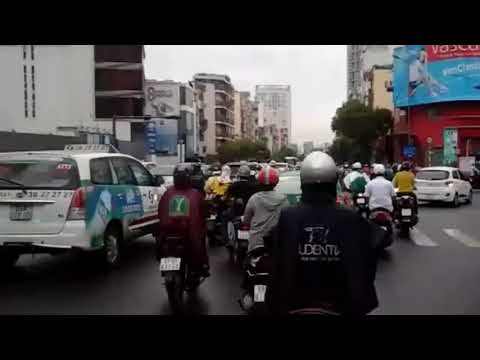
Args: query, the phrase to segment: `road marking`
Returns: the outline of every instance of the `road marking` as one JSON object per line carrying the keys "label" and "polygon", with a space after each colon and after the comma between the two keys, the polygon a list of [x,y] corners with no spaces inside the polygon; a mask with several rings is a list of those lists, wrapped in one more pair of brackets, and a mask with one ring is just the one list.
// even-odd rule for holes
{"label": "road marking", "polygon": [[466,246],[471,247],[480,247],[480,242],[474,239],[465,233],[460,230],[453,228],[446,228],[442,230],[448,235],[453,238],[457,240]]}
{"label": "road marking", "polygon": [[418,229],[416,228],[412,228],[410,233],[410,237],[411,239],[416,245],[421,246],[430,246],[428,247],[434,246],[438,246],[438,244],[432,240],[425,234]]}

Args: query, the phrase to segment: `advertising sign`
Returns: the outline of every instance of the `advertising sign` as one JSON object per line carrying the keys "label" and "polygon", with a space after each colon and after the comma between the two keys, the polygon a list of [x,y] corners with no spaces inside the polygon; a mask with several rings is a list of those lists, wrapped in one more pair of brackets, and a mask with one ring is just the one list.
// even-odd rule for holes
{"label": "advertising sign", "polygon": [[452,101],[480,100],[480,45],[409,45],[395,49],[393,55],[394,60],[393,75],[393,94],[395,107],[401,107],[439,102]]}
{"label": "advertising sign", "polygon": [[173,156],[177,155],[178,124],[178,119],[155,119],[147,122],[145,128],[147,142],[147,146],[149,154],[164,155]]}
{"label": "advertising sign", "polygon": [[444,134],[443,132],[444,138],[444,166],[455,166],[457,159],[457,148],[458,136],[457,129],[452,128],[444,129]]}
{"label": "advertising sign", "polygon": [[180,117],[180,86],[178,83],[170,82],[149,82],[147,81],[145,89],[145,113],[152,116],[167,117]]}
{"label": "advertising sign", "polygon": [[406,145],[403,147],[403,151],[402,151],[405,158],[412,159],[416,154],[416,149],[414,145]]}

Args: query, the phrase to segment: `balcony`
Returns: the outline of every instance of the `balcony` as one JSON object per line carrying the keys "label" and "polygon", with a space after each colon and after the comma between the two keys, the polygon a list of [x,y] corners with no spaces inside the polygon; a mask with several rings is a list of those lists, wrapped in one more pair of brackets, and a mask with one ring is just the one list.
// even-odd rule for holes
{"label": "balcony", "polygon": [[224,108],[216,108],[215,111],[215,121],[220,123],[229,124],[230,126],[234,126],[234,114]]}
{"label": "balcony", "polygon": [[227,108],[233,111],[234,103],[234,102],[233,98],[229,97],[223,93],[217,93],[219,92],[215,93],[215,105]]}
{"label": "balcony", "polygon": [[219,138],[226,138],[230,139],[233,138],[234,134],[234,130],[232,127],[226,126],[220,124],[216,124],[216,137]]}
{"label": "balcony", "polygon": [[142,70],[121,70],[99,69],[95,69],[95,91],[111,91],[134,90],[143,92],[143,79],[144,75]]}

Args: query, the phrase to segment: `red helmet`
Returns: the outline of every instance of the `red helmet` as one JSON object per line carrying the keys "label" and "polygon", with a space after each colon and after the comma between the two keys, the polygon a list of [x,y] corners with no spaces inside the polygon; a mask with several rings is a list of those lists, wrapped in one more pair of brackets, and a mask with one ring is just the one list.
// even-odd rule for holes
{"label": "red helmet", "polygon": [[258,180],[260,184],[276,186],[278,184],[279,180],[279,172],[275,169],[269,166],[267,166],[260,171],[258,175]]}

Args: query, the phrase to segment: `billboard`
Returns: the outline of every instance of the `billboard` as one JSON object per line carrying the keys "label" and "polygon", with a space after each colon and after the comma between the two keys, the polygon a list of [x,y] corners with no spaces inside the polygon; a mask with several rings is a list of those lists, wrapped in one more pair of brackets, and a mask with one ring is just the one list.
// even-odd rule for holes
{"label": "billboard", "polygon": [[178,119],[155,119],[147,122],[145,127],[148,151],[149,154],[152,154],[170,156],[177,155],[178,124]]}
{"label": "billboard", "polygon": [[409,45],[394,49],[393,56],[394,60],[393,75],[393,94],[395,107],[401,107],[440,102],[453,101],[480,100],[480,45]]}
{"label": "billboard", "polygon": [[145,111],[144,113],[152,116],[167,117],[180,117],[180,84],[178,83],[167,81],[165,82],[149,81],[147,79],[145,89]]}

